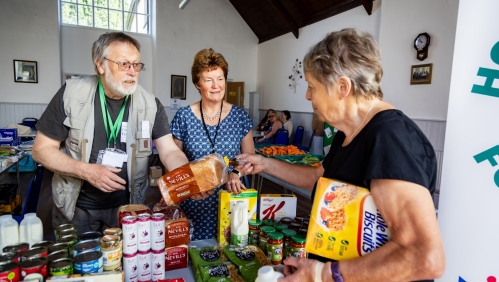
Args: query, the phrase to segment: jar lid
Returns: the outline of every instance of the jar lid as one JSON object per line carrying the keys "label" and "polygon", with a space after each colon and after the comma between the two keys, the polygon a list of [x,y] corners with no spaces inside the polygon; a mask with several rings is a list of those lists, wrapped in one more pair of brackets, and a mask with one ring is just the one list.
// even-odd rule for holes
{"label": "jar lid", "polygon": [[276,223],[277,222],[273,219],[265,219],[267,220],[263,220],[263,224],[267,226],[274,226]]}
{"label": "jar lid", "polygon": [[281,231],[281,232],[285,235],[283,236],[290,237],[297,234],[297,232],[295,230],[291,229],[285,229]]}
{"label": "jar lid", "polygon": [[281,231],[287,229],[288,229],[288,225],[284,224],[277,224],[276,223],[275,228],[277,231]]}
{"label": "jar lid", "polygon": [[306,238],[302,235],[293,235],[292,237],[291,235],[291,240],[294,242],[301,244],[305,243],[306,242]]}
{"label": "jar lid", "polygon": [[250,219],[248,222],[249,225],[254,226],[258,226],[262,225],[262,221],[257,219]]}
{"label": "jar lid", "polygon": [[267,234],[273,232],[275,232],[275,228],[271,226],[263,226],[260,230],[260,231],[265,233]]}
{"label": "jar lid", "polygon": [[273,240],[278,240],[283,239],[283,233],[279,232],[272,232],[268,233],[269,238]]}

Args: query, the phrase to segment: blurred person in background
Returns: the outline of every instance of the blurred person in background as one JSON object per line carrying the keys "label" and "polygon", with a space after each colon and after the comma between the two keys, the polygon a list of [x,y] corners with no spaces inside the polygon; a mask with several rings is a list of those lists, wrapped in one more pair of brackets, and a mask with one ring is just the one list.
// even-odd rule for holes
{"label": "blurred person in background", "polygon": [[270,122],[270,126],[264,134],[263,137],[256,140],[256,144],[272,144],[274,143],[277,131],[284,128],[282,123],[277,113],[273,110],[269,110],[268,112],[268,116],[267,116]]}
{"label": "blurred person in background", "polygon": [[281,117],[281,121],[283,124],[284,130],[285,128],[288,132],[288,138],[292,138],[291,137],[293,130],[293,124],[291,120],[290,122],[291,115],[289,111],[285,110],[283,112],[282,110],[280,117]]}

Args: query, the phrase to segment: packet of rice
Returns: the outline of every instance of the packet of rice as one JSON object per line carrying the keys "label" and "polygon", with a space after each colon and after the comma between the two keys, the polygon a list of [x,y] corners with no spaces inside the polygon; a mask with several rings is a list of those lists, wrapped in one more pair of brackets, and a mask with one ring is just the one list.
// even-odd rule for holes
{"label": "packet of rice", "polygon": [[336,180],[321,177],[318,181],[306,239],[305,251],[324,257],[336,260],[343,260],[355,258],[366,254],[383,245],[391,239],[391,234],[384,220],[375,205],[369,190],[367,189]]}

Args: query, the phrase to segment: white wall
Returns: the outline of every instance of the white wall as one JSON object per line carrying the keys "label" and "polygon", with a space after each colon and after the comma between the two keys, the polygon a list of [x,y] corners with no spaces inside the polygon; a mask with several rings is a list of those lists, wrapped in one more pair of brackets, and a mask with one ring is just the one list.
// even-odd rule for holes
{"label": "white wall", "polygon": [[[451,0],[421,0],[415,1],[383,0],[381,7],[381,16],[379,38],[384,70],[382,85],[385,100],[400,109],[411,118],[415,118],[439,120],[446,120],[450,83],[457,15],[459,1]],[[433,62],[433,72],[431,84],[417,85],[410,85],[411,65],[427,64]],[[431,37],[431,43],[429,47],[428,58],[423,61],[416,60],[416,51],[412,45],[417,35],[426,31]]]}
{"label": "white wall", "polygon": [[[0,102],[16,102],[45,103],[55,94],[53,85],[60,85],[60,70],[58,24],[58,15],[57,0],[41,0],[37,1],[27,0],[1,0],[0,5],[0,83],[2,87],[0,94]],[[19,60],[36,61],[38,65],[38,83],[14,83],[13,59]]]}
{"label": "white wall", "polygon": [[171,74],[187,76],[187,100],[181,100],[181,107],[199,100],[200,95],[192,83],[191,70],[194,55],[203,48],[212,48],[223,55],[229,64],[229,71],[228,78],[235,82],[245,81],[245,105],[249,108],[249,92],[256,90],[256,84],[258,39],[228,0],[191,1],[184,10],[179,10],[178,5],[180,1],[169,1],[157,0],[156,5],[156,52],[155,56],[156,72],[156,95],[166,107],[170,104]]}
{"label": "white wall", "polygon": [[307,112],[312,112],[311,103],[305,99],[305,95],[307,84],[303,78],[299,80],[299,85],[296,89],[296,93],[289,88],[291,71],[296,59],[302,60],[309,48],[324,38],[327,33],[349,27],[353,27],[361,29],[370,33],[377,39],[380,15],[380,9],[375,9],[370,17],[362,6],[361,6],[306,27],[300,29],[298,40],[290,33],[289,33],[275,39],[260,44],[258,50],[258,91],[260,94],[260,106],[265,109],[272,108],[274,109]]}

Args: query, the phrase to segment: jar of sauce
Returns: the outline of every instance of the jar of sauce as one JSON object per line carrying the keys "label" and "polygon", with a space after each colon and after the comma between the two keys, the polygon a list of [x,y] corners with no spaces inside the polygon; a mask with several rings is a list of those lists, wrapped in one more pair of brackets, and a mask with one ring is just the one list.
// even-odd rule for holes
{"label": "jar of sauce", "polygon": [[282,218],[281,218],[279,222],[280,224],[284,224],[288,225],[288,228],[293,221],[291,218],[287,217],[284,217]]}
{"label": "jar of sauce", "polygon": [[298,231],[301,227],[301,224],[296,222],[293,222],[291,223],[289,228],[294,230],[298,232]]}
{"label": "jar of sauce", "polygon": [[301,216],[296,216],[294,220],[296,222],[301,224],[305,221],[305,217]]}
{"label": "jar of sauce", "polygon": [[260,231],[262,223],[262,221],[257,219],[250,219],[248,222],[249,229],[248,240],[249,241],[248,244],[258,246],[259,244],[260,235]]}
{"label": "jar of sauce", "polygon": [[289,256],[289,250],[290,246],[291,236],[295,235],[298,233],[294,230],[290,229],[286,229],[282,231],[282,232],[284,236],[283,255],[283,259]]}
{"label": "jar of sauce", "polygon": [[263,221],[263,225],[268,226],[274,226],[277,222],[273,219],[266,219],[264,220]]}
{"label": "jar of sauce", "polygon": [[100,239],[100,243],[103,261],[103,271],[112,271],[119,270],[121,266],[121,258],[122,254],[121,249],[121,241],[119,236],[113,235],[105,235]]}
{"label": "jar of sauce", "polygon": [[269,260],[270,260],[273,265],[278,265],[282,263],[283,255],[283,233],[279,232],[270,232],[269,234],[268,232],[267,251]]}
{"label": "jar of sauce", "polygon": [[305,245],[306,239],[304,236],[300,235],[292,235],[291,238],[289,253],[290,256],[292,256],[300,258],[307,258],[309,253],[305,252]]}
{"label": "jar of sauce", "polygon": [[265,253],[263,254],[267,254],[267,245],[268,233],[275,232],[275,228],[271,226],[262,226],[260,230],[260,238],[259,245],[260,249]]}
{"label": "jar of sauce", "polygon": [[282,230],[288,229],[288,226],[285,224],[281,224],[277,223],[274,227],[275,227],[276,231],[281,232],[282,232]]}

